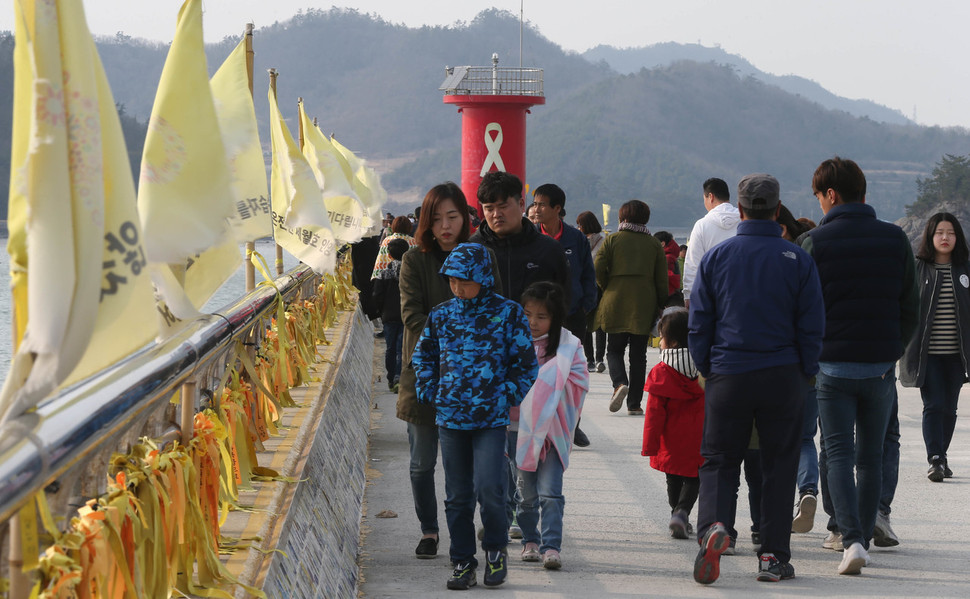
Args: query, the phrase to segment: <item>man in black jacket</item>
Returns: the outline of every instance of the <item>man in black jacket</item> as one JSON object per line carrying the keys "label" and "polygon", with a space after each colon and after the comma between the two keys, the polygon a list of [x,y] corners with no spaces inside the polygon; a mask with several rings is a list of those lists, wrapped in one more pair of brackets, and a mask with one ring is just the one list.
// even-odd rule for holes
{"label": "man in black jacket", "polygon": [[524,217],[525,203],[522,193],[523,185],[515,175],[500,171],[493,171],[484,176],[478,190],[478,200],[484,213],[485,221],[471,238],[471,242],[482,244],[494,250],[502,281],[506,284],[506,297],[519,302],[524,289],[530,284],[537,281],[551,281],[561,284],[568,298],[571,290],[568,266],[563,248],[553,239],[543,235]]}
{"label": "man in black jacket", "polygon": [[[569,272],[564,250],[560,244],[550,237],[541,234],[535,226],[524,216],[525,206],[522,183],[517,176],[501,171],[492,171],[483,177],[478,189],[477,197],[485,218],[477,232],[470,238],[470,242],[482,244],[494,251],[500,276],[505,286],[507,298],[520,302],[523,290],[534,281],[551,281],[560,284],[564,289],[568,305],[570,286]],[[510,486],[509,491],[508,512],[511,536],[518,539],[522,533],[514,521],[517,469],[514,462],[516,432],[510,431],[508,444]]]}
{"label": "man in black jacket", "polygon": [[837,157],[824,161],[816,170],[811,184],[825,216],[801,243],[817,264],[825,305],[826,323],[817,379],[817,396],[827,469],[827,486],[833,505],[844,551],[838,574],[857,574],[870,562],[867,550],[874,531],[883,480],[883,447],[895,403],[895,364],[917,325],[919,300],[912,247],[900,227],[877,219],[874,209],[865,203],[866,179],[856,162]]}

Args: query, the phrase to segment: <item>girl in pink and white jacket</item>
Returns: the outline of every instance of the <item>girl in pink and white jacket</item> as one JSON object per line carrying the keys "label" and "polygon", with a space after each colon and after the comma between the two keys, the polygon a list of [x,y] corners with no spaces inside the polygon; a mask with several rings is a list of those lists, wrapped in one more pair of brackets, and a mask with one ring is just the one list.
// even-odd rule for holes
{"label": "girl in pink and white jacket", "polygon": [[546,569],[559,569],[561,565],[562,518],[565,501],[562,492],[562,476],[568,464],[574,434],[589,386],[589,379],[584,352],[579,340],[562,326],[566,315],[564,292],[557,283],[539,282],[531,285],[524,291],[521,302],[529,322],[540,367],[537,380],[518,408],[518,428],[516,448],[516,463],[519,471],[517,484],[521,500],[517,508],[517,522],[523,533],[522,561],[542,561]]}

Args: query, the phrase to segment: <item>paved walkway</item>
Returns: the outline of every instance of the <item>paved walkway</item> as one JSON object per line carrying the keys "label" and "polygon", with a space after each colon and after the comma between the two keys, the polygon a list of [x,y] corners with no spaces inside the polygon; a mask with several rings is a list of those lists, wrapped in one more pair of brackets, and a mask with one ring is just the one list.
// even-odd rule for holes
{"label": "paved walkway", "polygon": [[[791,537],[796,579],[766,584],[754,580],[757,562],[747,538],[742,537],[737,555],[723,557],[720,580],[708,587],[694,583],[691,572],[697,542],[670,539],[667,528],[669,515],[663,474],[651,469],[646,458],[640,456],[643,418],[608,412],[609,375],[594,373],[581,424],[593,443],[586,449],[574,449],[564,483],[566,506],[562,571],[546,571],[539,564],[518,561],[519,541],[510,546],[510,580],[495,591],[507,597],[745,597],[749,595],[799,597],[970,597],[970,420],[959,420],[948,460],[956,476],[942,484],[928,482],[921,433],[921,402],[917,390],[900,388],[901,456],[899,485],[893,507],[892,524],[903,543],[894,549],[872,549],[873,564],[859,576],[838,576],[837,567],[842,554],[821,548],[825,521],[820,505],[813,532]],[[373,420],[362,554],[362,596],[371,599],[390,597],[454,597],[444,586],[450,574],[443,503],[444,478],[438,465],[438,485],[442,542],[436,560],[417,560],[412,554],[421,532],[413,510],[408,473],[408,447],[405,423],[395,418],[395,399],[383,381],[375,382]],[[740,492],[738,529],[748,526],[745,488]],[[384,509],[396,512],[397,518],[376,518]],[[650,350],[649,365],[657,363],[657,350]],[[479,570],[479,585],[470,592],[484,593]]]}

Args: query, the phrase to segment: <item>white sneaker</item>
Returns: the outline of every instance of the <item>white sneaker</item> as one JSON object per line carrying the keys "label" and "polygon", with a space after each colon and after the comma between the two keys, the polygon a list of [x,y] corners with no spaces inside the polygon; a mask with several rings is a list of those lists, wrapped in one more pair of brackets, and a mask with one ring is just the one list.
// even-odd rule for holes
{"label": "white sneaker", "polygon": [[823,540],[822,547],[828,549],[840,552],[844,550],[841,533],[833,531],[830,531],[827,537]]}
{"label": "white sneaker", "polygon": [[628,394],[628,386],[622,384],[616,388],[613,394],[609,407],[610,412],[618,412]]}
{"label": "white sneaker", "polygon": [[840,564],[838,571],[840,575],[857,575],[861,573],[861,569],[869,564],[869,557],[867,552],[860,542],[856,542],[849,546],[844,552],[843,558]]}
{"label": "white sneaker", "polygon": [[814,517],[816,512],[817,502],[816,496],[809,493],[805,493],[799,498],[797,515],[793,518],[791,531],[795,533],[806,533],[811,531],[814,525]]}

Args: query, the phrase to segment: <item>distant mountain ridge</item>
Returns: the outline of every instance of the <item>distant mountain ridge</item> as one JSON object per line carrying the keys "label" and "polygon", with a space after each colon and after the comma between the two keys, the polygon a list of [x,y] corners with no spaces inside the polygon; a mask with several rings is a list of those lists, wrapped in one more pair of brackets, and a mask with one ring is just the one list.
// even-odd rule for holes
{"label": "distant mountain ridge", "polygon": [[709,47],[698,44],[684,44],[668,42],[638,48],[616,48],[611,46],[599,45],[581,54],[593,63],[604,63],[619,74],[632,74],[644,68],[649,69],[667,66],[683,59],[701,63],[710,62],[735,68],[740,76],[749,76],[819,104],[830,110],[841,110],[858,117],[865,117],[883,123],[906,125],[915,123],[899,111],[865,99],[850,99],[833,94],[814,81],[795,75],[774,75],[759,70],[743,57],[729,53],[718,47]]}
{"label": "distant mountain ridge", "polygon": [[[523,66],[543,68],[547,104],[535,107],[528,119],[528,182],[532,186],[556,181],[566,190],[569,219],[585,209],[600,215],[602,202],[616,207],[632,197],[646,200],[653,210],[652,226],[689,226],[702,212],[700,185],[707,177],[719,176],[733,186],[746,172],[770,172],[781,180],[783,199],[799,217],[819,211],[809,189],[811,173],[820,161],[837,153],[858,160],[869,178],[870,199],[883,219],[898,219],[916,198],[916,177],[927,176],[943,154],[970,155],[970,132],[960,128],[921,127],[903,119],[895,124],[876,114],[861,116],[845,108],[832,108],[802,92],[794,94],[758,75],[758,71],[702,47],[659,45],[650,64],[642,53],[619,51],[614,55],[640,61],[612,66],[603,52],[597,58],[566,51],[529,26],[524,34]],[[444,180],[460,180],[461,115],[443,101],[438,87],[445,77],[445,65],[486,65],[495,51],[504,65],[518,63],[520,26],[516,15],[490,8],[471,21],[446,27],[409,28],[349,9],[307,10],[286,21],[256,29],[255,99],[263,144],[268,151],[267,68],[279,69],[278,93],[281,109],[296,134],[296,99],[303,96],[309,116],[318,118],[322,129],[371,162],[381,174],[396,213],[416,207],[428,188]],[[168,46],[116,36],[97,41],[116,101],[144,125],[150,111]],[[9,148],[12,39],[0,33],[0,159]],[[239,40],[230,38],[206,48],[210,72],[214,72]],[[0,194],[6,193],[8,159],[0,165]]]}

